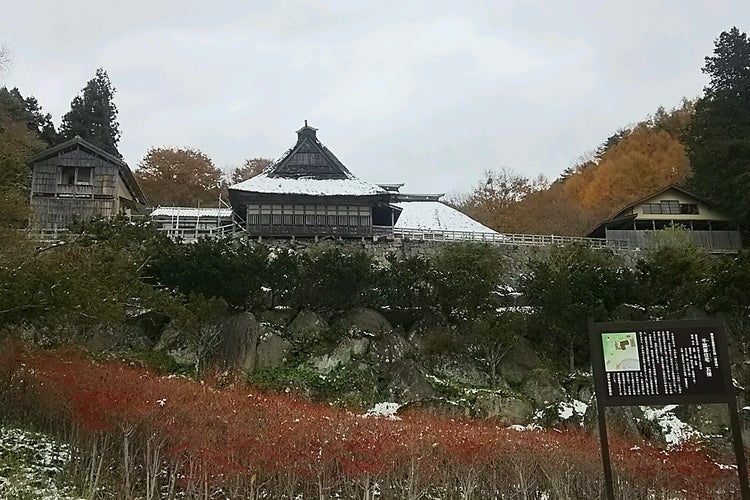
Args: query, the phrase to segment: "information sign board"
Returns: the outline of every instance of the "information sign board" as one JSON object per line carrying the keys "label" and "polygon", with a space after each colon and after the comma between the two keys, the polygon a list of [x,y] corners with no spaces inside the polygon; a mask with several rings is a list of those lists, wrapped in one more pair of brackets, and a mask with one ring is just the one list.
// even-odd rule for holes
{"label": "information sign board", "polygon": [[712,319],[702,320],[612,323],[593,323],[589,330],[593,369],[597,395],[606,406],[631,405],[655,405],[726,402],[733,396],[726,342],[721,322]]}
{"label": "information sign board", "polygon": [[737,464],[742,500],[750,500],[750,494],[744,452],[730,370],[727,344],[722,321],[718,319],[601,323],[589,322],[589,335],[607,499],[614,500],[614,492],[607,437],[605,411],[608,406],[694,404],[724,403],[728,405],[733,442]]}

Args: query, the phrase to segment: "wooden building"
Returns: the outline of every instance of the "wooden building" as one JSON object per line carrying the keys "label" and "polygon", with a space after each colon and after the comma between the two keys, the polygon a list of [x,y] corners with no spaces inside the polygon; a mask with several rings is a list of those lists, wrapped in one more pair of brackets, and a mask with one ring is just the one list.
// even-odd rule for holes
{"label": "wooden building", "polygon": [[587,235],[592,238],[606,238],[606,240],[627,241],[627,248],[646,248],[649,244],[649,233],[671,226],[680,226],[688,230],[688,237],[694,244],[714,252],[736,252],[742,247],[738,225],[729,218],[712,207],[710,203],[676,185],[671,185],[623,208],[613,218],[604,221]]}
{"label": "wooden building", "polygon": [[306,125],[297,131],[297,143],[277,161],[259,175],[229,187],[229,196],[235,217],[249,235],[276,236],[368,236],[374,234],[376,226],[392,227],[394,222],[394,208],[388,204],[392,195],[384,188],[356,178],[317,138],[315,128]]}
{"label": "wooden building", "polygon": [[140,212],[145,205],[146,200],[129,167],[122,159],[110,154],[79,137],[70,140],[41,152],[31,158],[30,162],[32,171],[31,193],[32,227],[42,233],[55,234],[75,220],[116,217]]}
{"label": "wooden building", "polygon": [[231,208],[205,208],[183,207],[158,207],[151,212],[150,216],[157,230],[165,232],[169,237],[187,242],[193,242],[203,237],[220,237],[232,234],[235,229]]}

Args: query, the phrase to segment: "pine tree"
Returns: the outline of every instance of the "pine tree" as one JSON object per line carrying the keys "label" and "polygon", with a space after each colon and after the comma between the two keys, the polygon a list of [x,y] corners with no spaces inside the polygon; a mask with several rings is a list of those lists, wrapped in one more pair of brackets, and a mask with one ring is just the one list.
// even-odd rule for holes
{"label": "pine tree", "polygon": [[79,95],[72,100],[70,111],[64,115],[60,129],[61,138],[65,140],[78,136],[114,155],[121,156],[117,148],[120,137],[119,123],[117,121],[117,109],[113,101],[115,89],[112,85],[108,75],[103,68],[98,68],[95,77],[88,82]]}
{"label": "pine tree", "polygon": [[0,107],[13,120],[20,123],[24,123],[29,130],[37,133],[38,137],[48,146],[52,146],[58,142],[58,135],[52,122],[52,116],[48,113],[44,113],[36,98],[32,96],[24,98],[17,87],[10,90],[3,86],[0,90]]}
{"label": "pine tree", "polygon": [[705,58],[706,63],[702,71],[710,76],[710,83],[704,90],[704,96],[696,104],[695,113],[684,138],[693,173],[689,183],[695,192],[704,196],[739,222],[744,231],[750,230],[750,124],[750,40],[746,34],[735,27],[727,32],[723,32],[715,42],[714,55]]}

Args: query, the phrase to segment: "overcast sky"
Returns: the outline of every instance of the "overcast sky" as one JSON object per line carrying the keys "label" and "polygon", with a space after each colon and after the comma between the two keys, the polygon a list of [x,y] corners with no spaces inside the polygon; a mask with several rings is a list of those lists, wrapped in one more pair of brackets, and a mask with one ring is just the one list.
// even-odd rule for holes
{"label": "overcast sky", "polygon": [[408,192],[464,192],[479,181],[484,170],[505,167],[530,177],[542,173],[553,179],[621,127],[640,121],[659,106],[676,107],[683,96],[698,97],[707,81],[700,70],[719,33],[736,25],[743,31],[750,29],[750,0],[543,1],[298,1],[56,1],[18,0],[0,8],[0,43],[11,49],[13,62],[0,84],[18,87],[24,95],[33,94],[58,125],[70,102],[101,65],[114,83],[122,135],[119,150],[134,168],[150,146],[188,146],[201,149],[222,169],[238,165],[246,158],[258,156],[277,158],[293,144],[305,118],[318,129],[318,137],[355,175],[375,183],[405,182]]}

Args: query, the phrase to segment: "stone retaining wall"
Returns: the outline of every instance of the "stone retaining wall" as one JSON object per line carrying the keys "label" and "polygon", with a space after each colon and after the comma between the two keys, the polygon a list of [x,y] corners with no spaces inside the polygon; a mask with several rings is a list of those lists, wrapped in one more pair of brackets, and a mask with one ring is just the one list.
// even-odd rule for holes
{"label": "stone retaining wall", "polygon": [[[366,251],[372,254],[376,261],[382,264],[387,264],[387,255],[406,257],[418,256],[428,258],[434,256],[444,246],[456,243],[456,241],[422,240],[395,239],[385,237],[363,238],[332,238],[304,239],[274,238],[262,237],[254,240],[272,247],[291,248],[301,251],[311,248],[323,249],[328,248],[357,249]],[[549,246],[514,245],[498,244],[497,247],[502,255],[507,258],[508,270],[507,280],[510,285],[514,285],[527,268],[527,264],[530,258],[541,253],[548,251]],[[633,268],[640,252],[635,250],[612,249],[613,252],[623,257],[627,266]]]}

